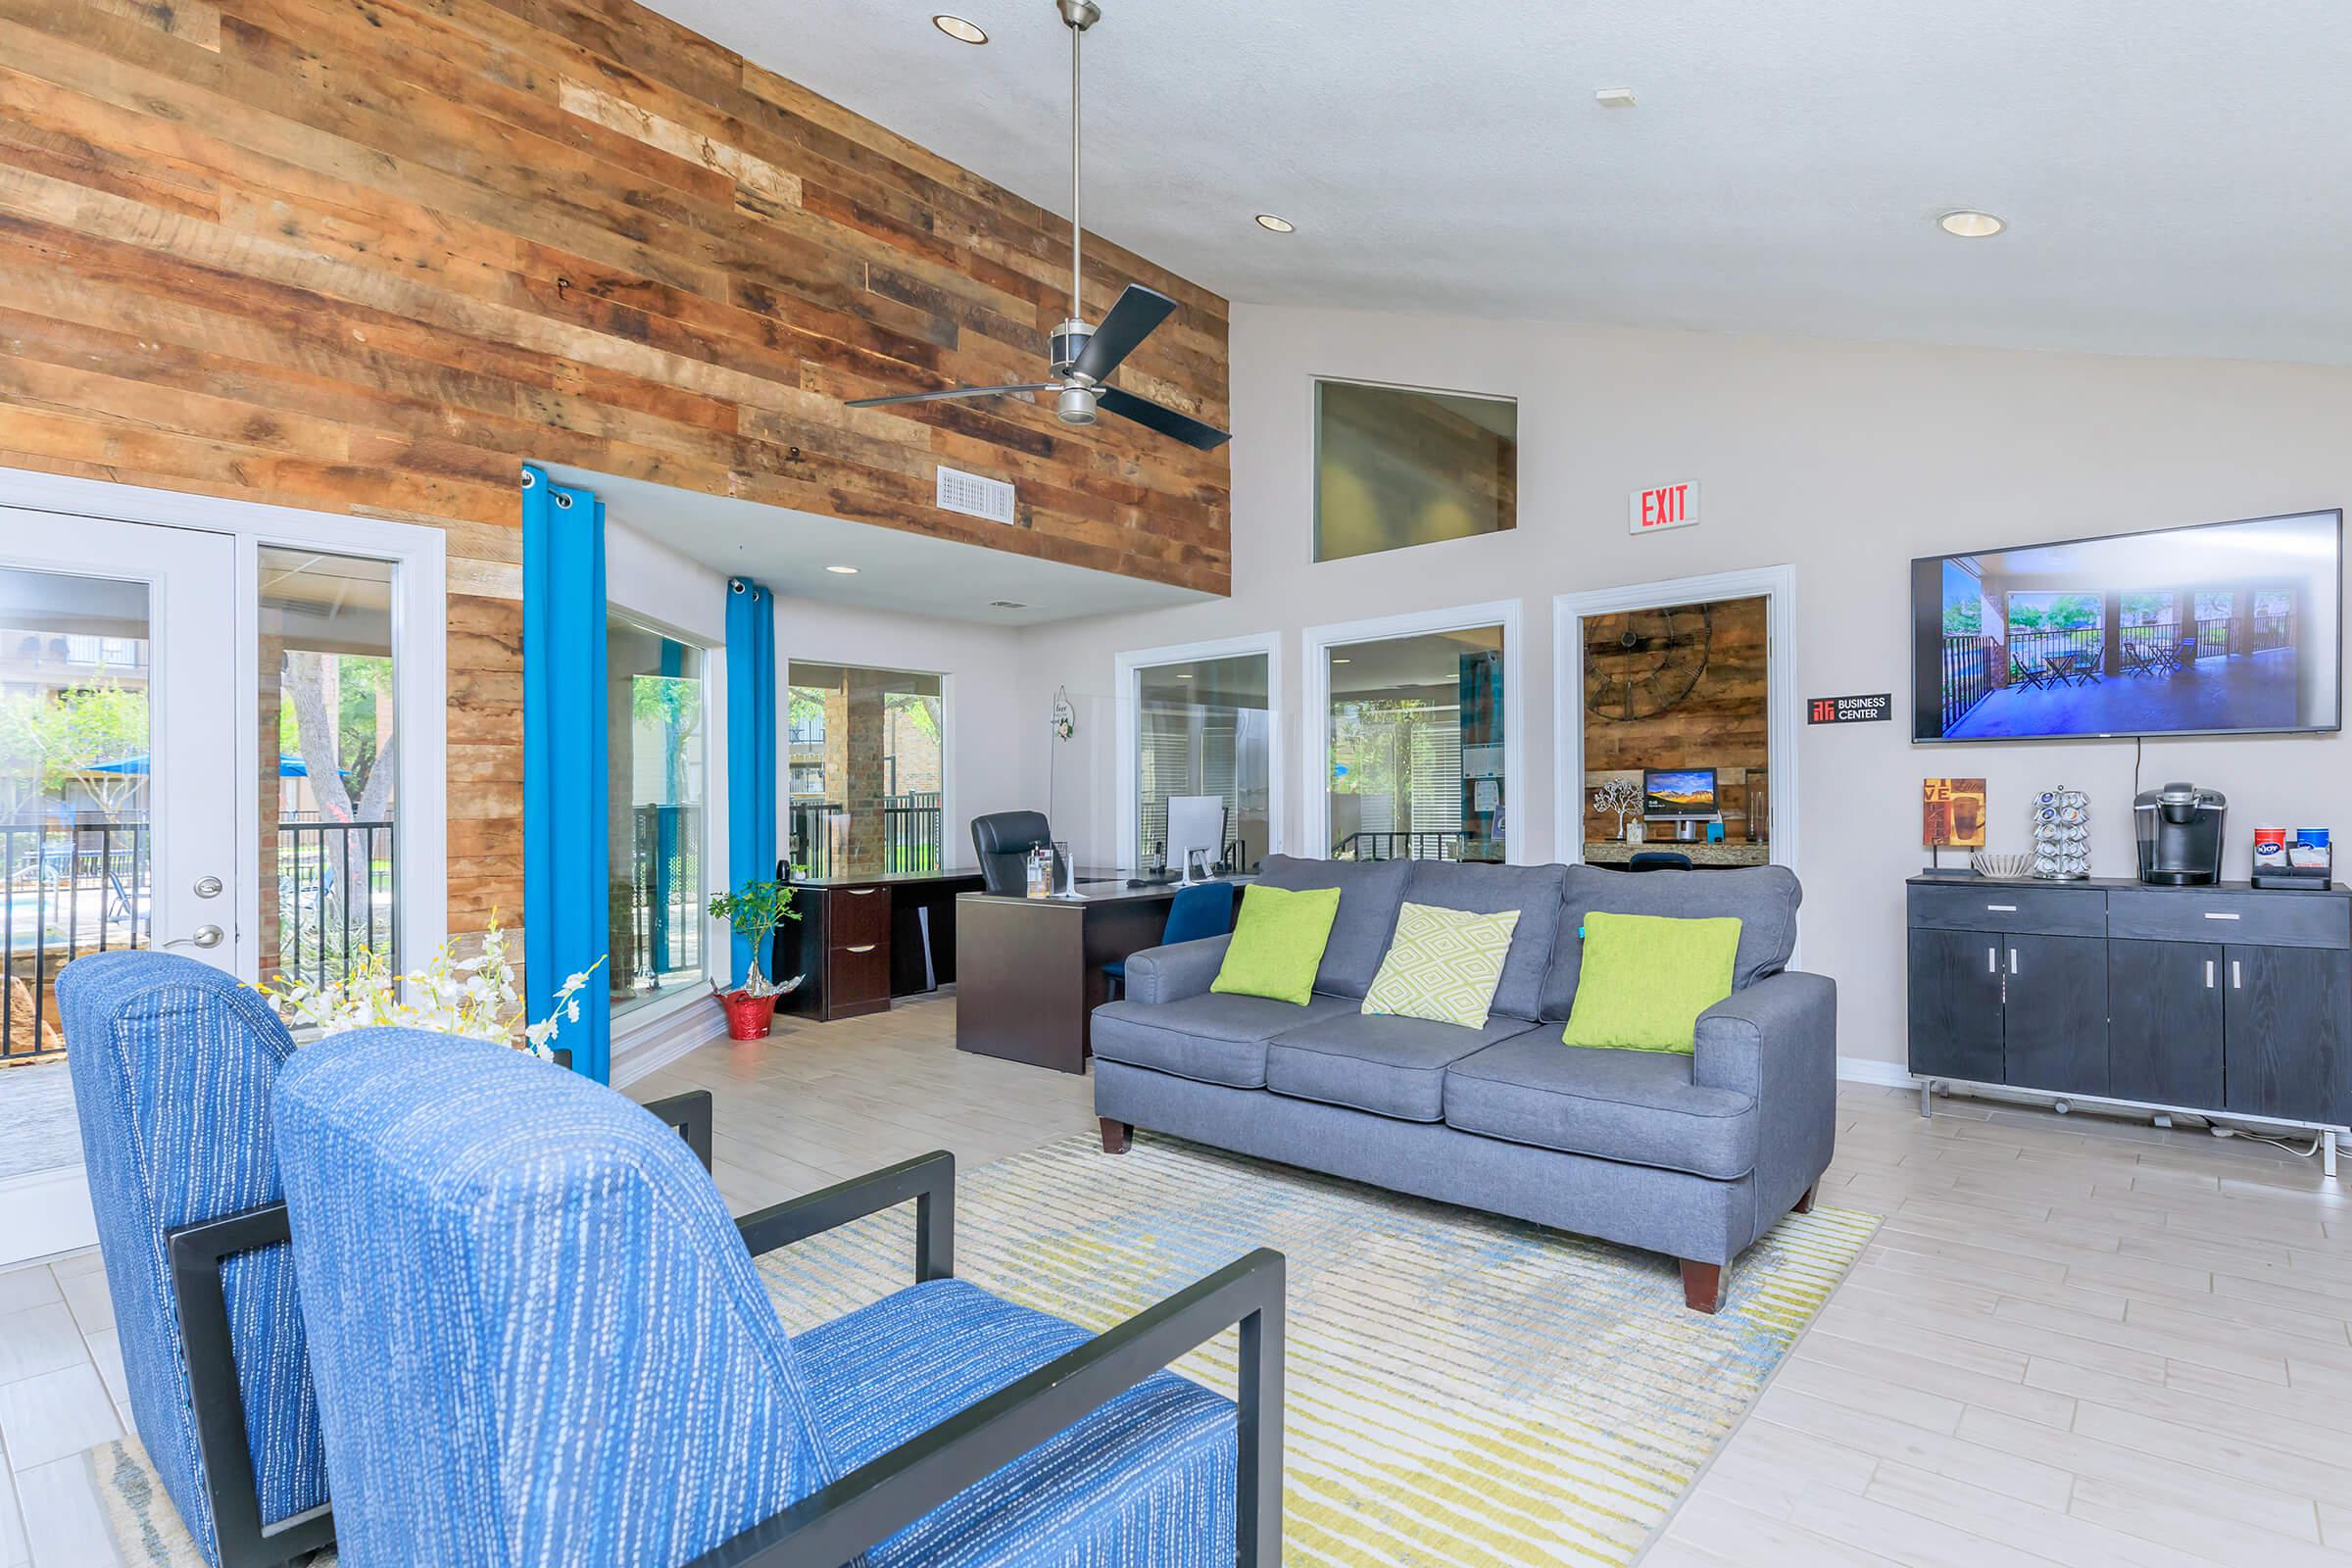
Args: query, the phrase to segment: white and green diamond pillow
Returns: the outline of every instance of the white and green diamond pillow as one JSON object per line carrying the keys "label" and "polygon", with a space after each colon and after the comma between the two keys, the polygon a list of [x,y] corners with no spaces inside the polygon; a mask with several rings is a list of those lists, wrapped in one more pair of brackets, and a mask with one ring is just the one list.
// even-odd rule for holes
{"label": "white and green diamond pillow", "polygon": [[1361,1006],[1361,1013],[1415,1017],[1476,1029],[1484,1027],[1510,947],[1520,910],[1487,914],[1409,903],[1402,905],[1393,940]]}

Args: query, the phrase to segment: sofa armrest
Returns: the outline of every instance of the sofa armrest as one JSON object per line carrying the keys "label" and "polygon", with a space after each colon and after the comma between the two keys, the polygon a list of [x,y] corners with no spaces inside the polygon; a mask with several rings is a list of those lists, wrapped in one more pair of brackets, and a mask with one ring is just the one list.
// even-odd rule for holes
{"label": "sofa armrest", "polygon": [[1837,998],[1835,982],[1824,976],[1786,970],[1742,989],[1699,1014],[1694,1031],[1693,1082],[1701,1086],[1733,1090],[1754,1096],[1761,1120],[1756,1169],[1757,1234],[1770,1227],[1816,1184],[1833,1155],[1837,1115]]}
{"label": "sofa armrest", "polygon": [[1125,1000],[1146,1004],[1168,1003],[1207,993],[1224,960],[1230,938],[1229,934],[1184,943],[1153,948],[1135,954],[1126,960]]}

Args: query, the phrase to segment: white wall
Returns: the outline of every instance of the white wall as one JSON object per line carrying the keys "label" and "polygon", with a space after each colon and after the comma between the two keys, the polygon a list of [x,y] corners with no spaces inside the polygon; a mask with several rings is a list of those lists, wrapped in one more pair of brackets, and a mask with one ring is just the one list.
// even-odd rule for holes
{"label": "white wall", "polygon": [[[1030,807],[1016,737],[1025,737],[1037,752],[1038,778],[1042,779],[1047,696],[1038,700],[1036,723],[1023,726],[1014,718],[1021,692],[1018,631],[843,607],[815,601],[779,598],[775,608],[778,691],[785,689],[791,661],[821,662],[947,675],[944,851],[948,865],[971,864],[969,821],[974,815]],[[788,758],[779,761],[779,810],[788,809],[783,782],[789,775]],[[779,713],[779,746],[789,748],[784,714]],[[779,844],[789,839],[789,821],[779,826]]]}
{"label": "white wall", "polygon": [[[1303,779],[1321,776],[1299,721],[1298,629],[1312,624],[1522,595],[1527,786],[1512,814],[1513,859],[1553,857],[1550,597],[1556,593],[1785,562],[1796,567],[1798,682],[1803,696],[1894,692],[1893,723],[1803,729],[1800,740],[1804,961],[1840,982],[1842,1054],[1897,1061],[1904,1056],[1902,878],[1920,866],[1918,780],[1938,773],[1987,778],[1995,847],[2023,848],[2026,799],[2059,781],[2092,792],[2094,874],[2132,875],[2132,742],[1914,747],[1909,744],[1908,560],[1917,555],[2341,506],[2352,500],[2352,372],[2332,368],[1962,350],[1243,307],[1233,317],[1234,595],[1229,601],[1037,629],[1021,636],[1018,748],[1027,804],[1043,804],[1046,714],[1054,686],[1066,683],[1079,710],[1080,737],[1058,750],[1056,830],[1098,860],[1116,853],[1111,662],[1119,650],[1279,629],[1285,637],[1286,821],[1302,822]],[[1312,563],[1311,377],[1318,373],[1518,397],[1520,519],[1516,532],[1323,564]],[[2338,736],[2149,742],[2142,782],[2187,777],[2230,795],[2230,873],[2243,877],[2253,824],[2352,826],[2352,740]],[[1642,539],[1627,533],[1628,492],[1684,479],[1702,484],[1701,525]]]}

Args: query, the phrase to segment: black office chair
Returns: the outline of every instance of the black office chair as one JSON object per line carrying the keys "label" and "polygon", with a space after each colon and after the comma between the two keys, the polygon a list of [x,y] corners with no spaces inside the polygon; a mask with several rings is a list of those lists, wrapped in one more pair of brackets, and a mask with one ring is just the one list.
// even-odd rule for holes
{"label": "black office chair", "polygon": [[1026,860],[1031,852],[1039,847],[1051,848],[1052,840],[1048,818],[1042,813],[1025,809],[976,816],[971,823],[972,839],[987,894],[1018,897],[1026,892]]}
{"label": "black office chair", "polygon": [[1638,852],[1631,857],[1627,869],[1633,872],[1647,872],[1663,870],[1691,870],[1694,864],[1688,855],[1679,852],[1661,851]]}

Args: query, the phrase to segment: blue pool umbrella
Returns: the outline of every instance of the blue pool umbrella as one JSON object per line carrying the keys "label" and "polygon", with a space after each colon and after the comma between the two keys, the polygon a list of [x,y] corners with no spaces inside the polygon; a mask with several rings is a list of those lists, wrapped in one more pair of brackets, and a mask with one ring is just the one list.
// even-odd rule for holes
{"label": "blue pool umbrella", "polygon": [[[150,771],[149,759],[145,753],[136,756],[104,762],[86,763],[77,770],[84,773],[144,774]],[[280,753],[278,772],[280,777],[308,777],[307,762],[298,755]]]}

